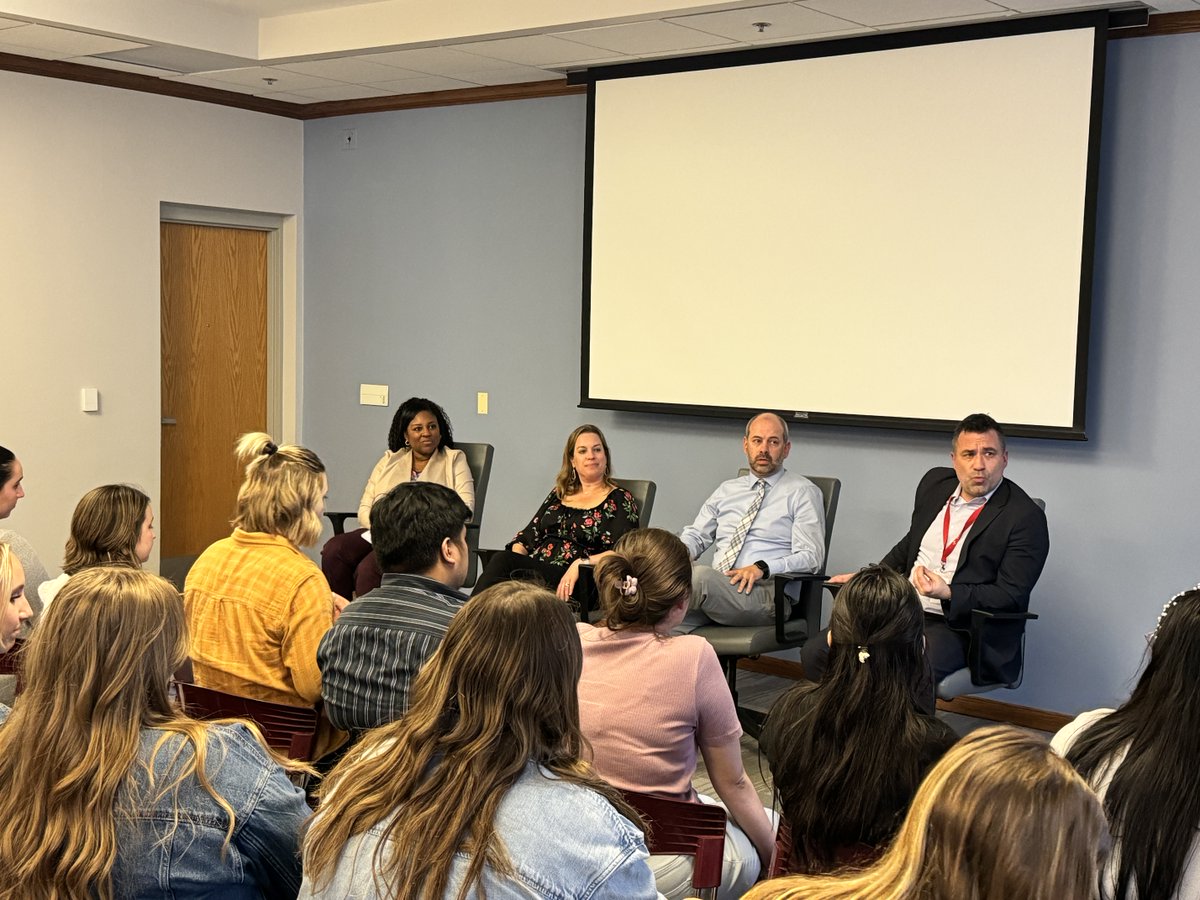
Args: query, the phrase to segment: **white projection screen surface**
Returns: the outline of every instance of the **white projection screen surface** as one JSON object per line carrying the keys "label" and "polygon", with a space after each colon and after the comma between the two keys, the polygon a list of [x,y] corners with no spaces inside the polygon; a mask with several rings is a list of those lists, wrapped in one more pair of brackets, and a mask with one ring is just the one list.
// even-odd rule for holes
{"label": "white projection screen surface", "polygon": [[588,220],[585,225],[583,406],[712,415],[774,409],[797,421],[937,429],[976,411],[988,412],[1016,434],[1083,439],[1095,193],[1104,48],[1101,16],[1015,22],[1016,28],[1059,27],[1022,34],[961,27],[955,39],[894,36],[908,45],[757,63],[614,77],[590,71]]}

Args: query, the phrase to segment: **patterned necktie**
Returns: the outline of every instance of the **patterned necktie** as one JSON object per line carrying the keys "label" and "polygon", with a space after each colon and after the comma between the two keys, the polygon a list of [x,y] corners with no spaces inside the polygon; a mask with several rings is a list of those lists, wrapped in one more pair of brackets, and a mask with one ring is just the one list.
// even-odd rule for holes
{"label": "patterned necktie", "polygon": [[754,497],[749,507],[737,526],[725,551],[713,567],[718,571],[723,572],[730,570],[736,561],[743,545],[747,534],[762,504],[765,494],[766,482],[760,478],[756,484]]}

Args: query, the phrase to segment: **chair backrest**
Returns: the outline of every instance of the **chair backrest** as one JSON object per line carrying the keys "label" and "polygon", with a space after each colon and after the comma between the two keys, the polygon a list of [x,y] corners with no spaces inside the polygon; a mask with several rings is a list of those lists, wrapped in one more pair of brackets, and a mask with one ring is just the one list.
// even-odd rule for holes
{"label": "chair backrest", "polygon": [[649,527],[656,491],[656,485],[654,481],[624,478],[612,478],[615,483],[629,492],[637,503],[639,514],[639,527]]}
{"label": "chair backrest", "polygon": [[627,802],[640,814],[648,826],[647,847],[651,854],[694,855],[692,887],[699,892],[711,891],[713,897],[721,882],[726,831],[726,812],[721,806],[679,800],[625,790],[621,792]]}
{"label": "chair backrest", "polygon": [[463,452],[474,481],[475,500],[473,517],[467,528],[467,543],[470,551],[468,572],[464,587],[470,587],[475,583],[477,576],[479,541],[481,524],[493,460],[494,448],[492,444],[459,442],[455,447]]}
{"label": "chair backrest", "polygon": [[[823,500],[825,527],[825,557],[827,561],[840,493],[840,480],[836,478],[823,476],[806,475],[805,477],[821,491]],[[744,466],[738,470],[739,477],[749,475],[751,471]]]}
{"label": "chair backrest", "polygon": [[312,707],[296,707],[244,697],[188,683],[176,682],[182,704],[189,714],[199,719],[242,718],[250,720],[259,728],[268,746],[294,759],[306,761],[311,760],[318,723],[318,712]]}

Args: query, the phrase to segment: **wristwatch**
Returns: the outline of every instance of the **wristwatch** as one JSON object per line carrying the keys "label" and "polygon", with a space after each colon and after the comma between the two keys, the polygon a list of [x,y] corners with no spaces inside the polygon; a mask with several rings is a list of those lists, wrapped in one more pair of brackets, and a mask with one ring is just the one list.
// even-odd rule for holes
{"label": "wristwatch", "polygon": [[761,572],[763,577],[765,578],[770,576],[769,566],[763,561],[759,560],[754,562],[754,565],[758,567]]}

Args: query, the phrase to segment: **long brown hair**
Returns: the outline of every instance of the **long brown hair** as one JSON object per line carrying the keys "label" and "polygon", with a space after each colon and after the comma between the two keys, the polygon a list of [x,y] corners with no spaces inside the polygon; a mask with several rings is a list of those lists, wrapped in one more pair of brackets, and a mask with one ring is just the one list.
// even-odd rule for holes
{"label": "long brown hair", "polygon": [[63,571],[71,575],[95,566],[122,566],[140,568],[141,564],[136,552],[150,499],[142,490],[127,484],[110,484],[94,488],[82,497],[74,511],[64,555]]}
{"label": "long brown hair", "polygon": [[571,612],[552,592],[523,582],[503,582],[475,596],[453,617],[444,640],[414,681],[412,706],[401,720],[372,731],[330,775],[319,815],[313,821],[304,843],[304,868],[318,889],[327,883],[351,837],[382,824],[385,833],[373,861],[377,893],[384,897],[442,900],[456,853],[471,853],[460,899],[480,881],[485,864],[503,876],[513,870],[493,822],[502,799],[532,760],[559,778],[598,791],[635,824],[639,818],[581,757],[585,745],[579,726],[577,686],[582,667],[582,650]]}
{"label": "long brown hair", "polygon": [[606,462],[604,481],[609,488],[617,486],[611,479],[612,461],[608,443],[602,432],[596,425],[585,424],[577,427],[569,435],[564,448],[562,464],[555,483],[555,491],[560,499],[579,491],[580,485],[572,463],[573,456],[577,442],[582,435],[592,433],[599,438],[605,454]]}
{"label": "long brown hair", "polygon": [[[175,587],[164,579],[135,568],[94,567],[71,576],[24,650],[26,687],[0,732],[0,823],[0,900],[71,900],[83,897],[113,898],[112,871],[117,858],[118,818],[131,816],[134,808],[175,795],[183,782],[194,777],[225,813],[227,844],[235,828],[235,810],[214,790],[206,775],[206,724],[180,714],[167,694],[171,673],[186,659],[188,643],[182,601]],[[177,764],[175,777],[153,786],[149,798],[131,790],[130,772],[139,762],[142,730],[148,728],[164,731],[152,754],[169,753]]]}
{"label": "long brown hair", "polygon": [[277,446],[266,433],[247,433],[239,439],[235,452],[238,460],[245,465],[245,478],[237,496],[237,513],[232,522],[233,526],[244,530],[282,536],[298,547],[310,546],[318,540],[323,527],[319,507],[326,484],[324,464],[313,451],[294,445]]}
{"label": "long brown hair", "polygon": [[1092,900],[1096,895],[1100,865],[1107,838],[1104,815],[1098,798],[1065,760],[1052,751],[1044,739],[1010,726],[994,726],[973,732],[950,750],[924,781],[891,848],[877,864],[865,871],[836,876],[796,876],[763,883],[745,895],[743,900],[1010,900]]}

